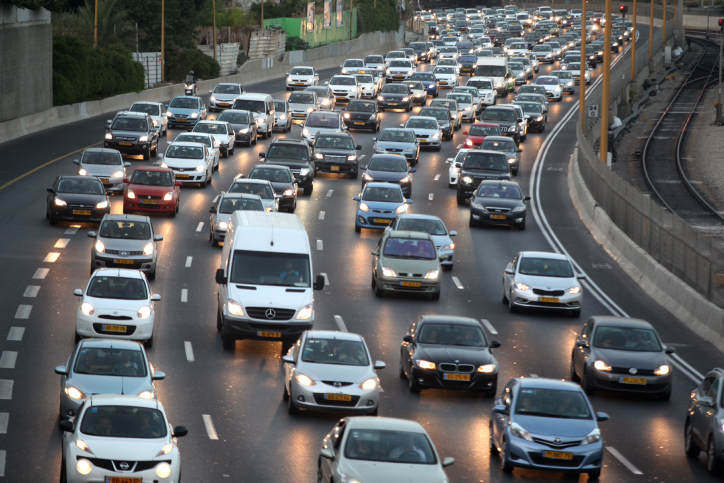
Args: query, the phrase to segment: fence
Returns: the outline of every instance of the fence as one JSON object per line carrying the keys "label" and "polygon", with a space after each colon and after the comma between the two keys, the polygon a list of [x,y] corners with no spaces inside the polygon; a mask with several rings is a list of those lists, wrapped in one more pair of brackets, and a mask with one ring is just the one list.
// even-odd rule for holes
{"label": "fence", "polygon": [[[220,76],[225,76],[237,73],[237,59],[239,51],[239,43],[224,43],[216,45],[216,58],[220,66]],[[213,45],[199,45],[198,48],[207,55],[214,57],[214,52]]]}
{"label": "fence", "polygon": [[145,71],[145,84],[146,88],[151,88],[155,84],[161,82],[161,52],[145,52],[139,53],[133,52],[132,55],[135,61],[141,62]]}

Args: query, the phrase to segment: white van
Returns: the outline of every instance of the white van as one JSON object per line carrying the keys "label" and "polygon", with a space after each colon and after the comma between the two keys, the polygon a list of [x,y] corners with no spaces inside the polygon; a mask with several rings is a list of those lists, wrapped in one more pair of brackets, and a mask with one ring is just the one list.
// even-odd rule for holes
{"label": "white van", "polygon": [[271,95],[258,93],[243,93],[237,97],[233,104],[232,109],[247,110],[252,113],[257,123],[259,134],[263,134],[264,139],[270,137],[274,128],[275,118],[275,105]]}
{"label": "white van", "polygon": [[478,57],[475,77],[485,77],[493,79],[495,89],[497,92],[498,97],[506,97],[510,91],[514,90],[515,86],[515,80],[508,65],[508,56],[501,57]]}
{"label": "white van", "polygon": [[313,290],[323,290],[325,283],[324,276],[318,275],[312,284],[312,260],[309,240],[303,224],[296,215],[276,212],[235,211],[230,219],[222,252],[220,267],[217,271],[218,295],[217,328],[221,333],[224,349],[233,349],[236,340],[249,339],[268,341],[282,341],[282,354],[294,343],[302,332],[312,329],[314,323]]}

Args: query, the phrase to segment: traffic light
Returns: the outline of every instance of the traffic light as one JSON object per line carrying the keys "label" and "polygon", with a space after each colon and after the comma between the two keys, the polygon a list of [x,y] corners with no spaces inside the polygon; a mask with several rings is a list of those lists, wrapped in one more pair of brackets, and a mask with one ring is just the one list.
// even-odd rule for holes
{"label": "traffic light", "polygon": [[628,11],[628,6],[624,5],[620,5],[619,10],[623,18],[625,15]]}
{"label": "traffic light", "polygon": [[718,23],[720,30],[724,30],[724,19],[720,19],[719,18]]}

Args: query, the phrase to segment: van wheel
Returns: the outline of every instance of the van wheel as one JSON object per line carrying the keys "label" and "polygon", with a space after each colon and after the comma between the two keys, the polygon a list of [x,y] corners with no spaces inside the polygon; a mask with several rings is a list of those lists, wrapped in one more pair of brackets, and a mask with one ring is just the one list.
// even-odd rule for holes
{"label": "van wheel", "polygon": [[153,333],[150,338],[144,342],[144,346],[146,349],[154,347],[153,346]]}
{"label": "van wheel", "polygon": [[220,314],[217,309],[217,317],[216,324],[217,332],[222,330],[222,320]]}
{"label": "van wheel", "polygon": [[223,349],[228,350],[233,350],[235,347],[235,340],[227,336],[226,336],[225,332],[222,327],[221,333],[222,343],[222,345]]}

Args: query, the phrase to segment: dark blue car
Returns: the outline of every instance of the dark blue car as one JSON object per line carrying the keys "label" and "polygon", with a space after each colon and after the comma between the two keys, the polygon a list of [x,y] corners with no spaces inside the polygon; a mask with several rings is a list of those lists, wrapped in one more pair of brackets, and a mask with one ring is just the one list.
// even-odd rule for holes
{"label": "dark blue car", "polygon": [[439,93],[439,84],[433,73],[429,73],[420,72],[412,74],[410,81],[418,81],[422,82],[425,86],[427,90],[427,94],[432,96],[434,98],[438,97]]}

